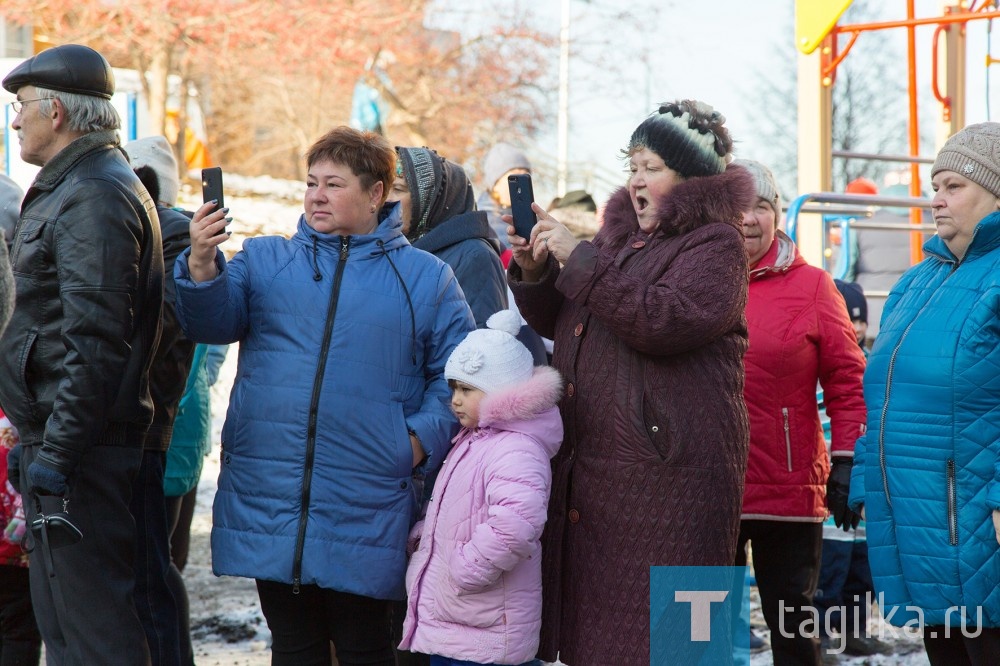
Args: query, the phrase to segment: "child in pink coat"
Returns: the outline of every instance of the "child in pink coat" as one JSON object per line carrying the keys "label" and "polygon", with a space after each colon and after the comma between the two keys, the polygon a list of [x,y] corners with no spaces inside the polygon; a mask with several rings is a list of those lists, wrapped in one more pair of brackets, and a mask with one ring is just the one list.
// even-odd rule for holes
{"label": "child in pink coat", "polygon": [[546,517],[551,481],[550,459],[562,443],[563,427],[557,404],[563,390],[560,375],[550,367],[533,368],[531,353],[514,337],[521,327],[516,313],[505,309],[488,318],[487,328],[473,331],[455,348],[446,365],[445,374],[453,391],[451,406],[463,427],[440,471],[425,519],[410,534],[420,541],[407,570],[408,608],[400,648],[431,655],[431,666],[522,664],[531,662],[537,650],[541,616],[541,536]]}

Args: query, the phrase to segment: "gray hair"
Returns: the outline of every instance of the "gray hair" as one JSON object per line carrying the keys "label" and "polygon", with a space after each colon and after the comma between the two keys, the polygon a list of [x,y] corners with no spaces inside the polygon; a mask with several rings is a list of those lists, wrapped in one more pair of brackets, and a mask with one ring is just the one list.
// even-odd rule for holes
{"label": "gray hair", "polygon": [[52,111],[52,98],[58,98],[65,110],[67,116],[69,129],[73,131],[87,133],[120,129],[121,125],[120,116],[110,100],[94,96],[56,91],[36,86],[36,90],[41,101],[38,104],[40,115],[48,115]]}

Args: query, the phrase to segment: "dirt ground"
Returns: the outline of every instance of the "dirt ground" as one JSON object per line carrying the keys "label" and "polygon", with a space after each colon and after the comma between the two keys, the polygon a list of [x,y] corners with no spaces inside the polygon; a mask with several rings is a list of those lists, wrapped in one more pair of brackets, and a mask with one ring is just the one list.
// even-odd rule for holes
{"label": "dirt ground", "polygon": [[195,660],[197,666],[264,666],[270,664],[269,633],[260,610],[254,582],[249,579],[230,577],[217,577],[212,573],[209,541],[211,522],[211,501],[214,493],[218,467],[218,453],[217,448],[208,458],[199,489],[198,505],[192,527],[189,561],[184,573],[190,604],[191,628]]}

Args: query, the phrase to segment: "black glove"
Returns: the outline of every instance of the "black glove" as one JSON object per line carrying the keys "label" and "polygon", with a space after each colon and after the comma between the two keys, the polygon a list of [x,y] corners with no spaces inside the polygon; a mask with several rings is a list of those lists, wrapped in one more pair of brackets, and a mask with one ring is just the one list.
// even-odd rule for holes
{"label": "black glove", "polygon": [[848,507],[848,501],[853,460],[849,457],[834,457],[832,462],[827,484],[827,505],[833,517],[837,527],[842,527],[845,533],[858,526],[861,517]]}
{"label": "black glove", "polygon": [[6,460],[7,466],[8,481],[18,494],[21,494],[20,485],[20,465],[23,448],[20,442],[8,451]]}
{"label": "black glove", "polygon": [[59,496],[65,496],[68,490],[67,477],[62,473],[52,469],[37,459],[28,467],[28,477],[31,493],[40,496],[54,495]]}

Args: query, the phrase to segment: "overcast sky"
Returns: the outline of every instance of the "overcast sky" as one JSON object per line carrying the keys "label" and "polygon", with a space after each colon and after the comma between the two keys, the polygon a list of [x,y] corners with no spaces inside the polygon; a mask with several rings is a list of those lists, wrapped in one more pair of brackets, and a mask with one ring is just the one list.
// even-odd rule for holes
{"label": "overcast sky", "polygon": [[[570,160],[572,165],[591,164],[604,181],[593,188],[602,200],[607,194],[610,180],[624,180],[618,153],[635,127],[659,101],[692,97],[712,104],[725,115],[740,156],[752,157],[763,149],[754,131],[755,106],[746,99],[754,94],[753,83],[762,74],[778,70],[779,47],[793,40],[793,0],[717,0],[710,2],[680,0],[653,2],[638,0],[626,5],[641,16],[637,22],[616,22],[611,18],[621,5],[613,0],[571,0],[571,38],[579,55],[571,61]],[[968,123],[986,121],[984,58],[986,54],[987,20],[969,23],[967,38],[968,99],[966,119]],[[938,113],[929,85],[932,26],[917,28],[921,112]],[[531,5],[541,27],[558,35],[561,0],[542,0]],[[554,168],[556,157],[556,104],[551,105],[552,131],[530,147],[532,154]],[[991,67],[993,120],[1000,120],[1000,64]],[[886,18],[905,18],[906,0],[882,0]],[[916,0],[916,17],[940,15],[940,0]],[[620,68],[622,82],[617,90],[610,90],[603,72],[608,70],[610,62]],[[491,6],[517,6],[517,0],[492,0],[476,6],[487,14]],[[905,58],[905,29],[889,30]],[[992,34],[993,56],[1000,58],[1000,24]],[[923,151],[932,155],[934,146],[926,146]],[[547,201],[546,194],[537,193],[539,201]]]}

